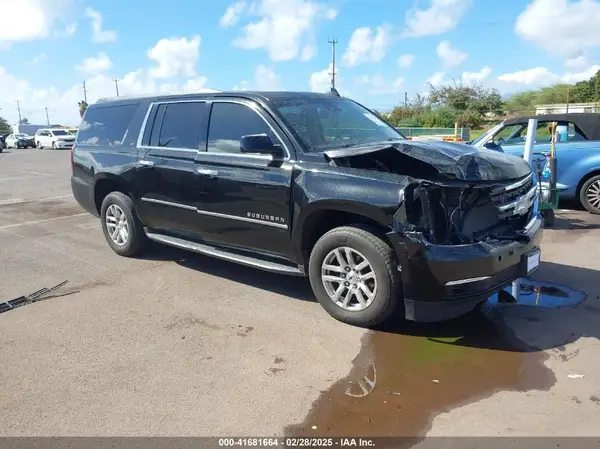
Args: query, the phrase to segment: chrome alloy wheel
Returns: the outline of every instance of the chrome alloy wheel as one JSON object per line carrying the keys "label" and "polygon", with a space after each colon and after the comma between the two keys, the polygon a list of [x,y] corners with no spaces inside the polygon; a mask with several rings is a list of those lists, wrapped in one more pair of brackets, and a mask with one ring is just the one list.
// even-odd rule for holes
{"label": "chrome alloy wheel", "polygon": [[588,203],[592,206],[596,208],[600,209],[600,180],[598,180],[589,185],[585,193]]}
{"label": "chrome alloy wheel", "polygon": [[367,308],[373,301],[377,292],[377,283],[375,273],[371,264],[363,254],[353,248],[345,247],[340,247],[329,252],[322,263],[321,272],[322,283],[330,299],[343,309],[350,311],[361,311]]}
{"label": "chrome alloy wheel", "polygon": [[129,224],[123,211],[117,204],[112,204],[106,209],[105,220],[108,233],[111,239],[116,245],[123,246],[128,242],[129,236]]}

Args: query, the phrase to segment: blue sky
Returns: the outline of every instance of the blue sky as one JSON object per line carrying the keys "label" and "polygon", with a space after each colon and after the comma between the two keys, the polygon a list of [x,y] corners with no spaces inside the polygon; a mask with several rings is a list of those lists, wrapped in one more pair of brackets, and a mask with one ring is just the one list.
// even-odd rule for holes
{"label": "blue sky", "polygon": [[[340,92],[374,108],[389,109],[403,100],[405,91],[409,97],[427,92],[426,81],[441,85],[454,79],[485,84],[507,94],[558,82],[586,79],[600,67],[600,27],[596,26],[600,11],[600,0],[508,0],[500,3],[489,0],[254,0],[243,1],[215,0],[125,0],[0,0],[0,10],[11,10],[19,20],[5,21],[0,29],[0,114],[13,122],[17,120],[15,99],[21,101],[22,115],[34,122],[45,121],[46,106],[54,122],[77,122],[77,101],[83,97],[81,82],[86,79],[89,101],[116,94],[113,78],[119,78],[120,94],[213,88],[218,90],[245,89],[327,90],[332,50],[327,40],[336,36],[338,85]],[[20,25],[26,19],[31,26]]]}

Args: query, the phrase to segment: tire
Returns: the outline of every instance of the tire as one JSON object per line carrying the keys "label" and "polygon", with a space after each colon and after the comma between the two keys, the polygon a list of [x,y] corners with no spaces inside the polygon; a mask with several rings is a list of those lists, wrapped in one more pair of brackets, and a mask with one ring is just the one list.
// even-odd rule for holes
{"label": "tire", "polygon": [[55,142],[52,142],[52,149],[55,150],[56,150],[56,146]]}
{"label": "tire", "polygon": [[[133,203],[130,197],[121,192],[112,192],[107,195],[102,202],[101,211],[101,223],[103,232],[106,240],[115,253],[127,257],[133,257],[143,252],[146,248],[148,244],[148,240],[143,229],[143,225],[139,220],[134,210]],[[124,214],[127,225],[127,239],[125,243],[119,244],[113,240],[108,229],[107,220],[107,214],[110,216],[115,209],[108,210],[113,205]]]}
{"label": "tire", "polygon": [[[401,297],[402,291],[397,259],[393,250],[385,240],[371,231],[368,227],[357,225],[338,227],[328,232],[320,238],[312,249],[309,260],[309,278],[314,294],[321,305],[331,316],[340,321],[357,326],[370,328],[381,325],[395,315],[401,303]],[[370,292],[375,294],[372,300],[365,308],[350,310],[336,303],[327,291],[322,278],[322,267],[325,262],[331,263],[334,252],[337,248],[350,248],[355,265],[360,258],[356,259],[357,253],[368,261],[375,275],[376,285],[375,289],[369,287]],[[333,287],[336,291],[341,288],[342,283],[329,283],[331,292]],[[360,293],[364,301],[366,297],[362,292],[357,292],[351,302],[358,302],[356,295]],[[327,274],[336,276],[336,272],[328,271]],[[360,281],[349,286],[360,285]],[[345,255],[346,249],[341,250]],[[363,284],[370,282],[363,280]],[[357,279],[348,279],[352,282]]]}
{"label": "tire", "polygon": [[36,147],[39,149],[43,149],[43,148],[40,141],[36,141]]}
{"label": "tire", "polygon": [[593,214],[600,214],[600,175],[596,175],[587,180],[583,185],[580,191],[580,201],[584,208],[588,211]]}

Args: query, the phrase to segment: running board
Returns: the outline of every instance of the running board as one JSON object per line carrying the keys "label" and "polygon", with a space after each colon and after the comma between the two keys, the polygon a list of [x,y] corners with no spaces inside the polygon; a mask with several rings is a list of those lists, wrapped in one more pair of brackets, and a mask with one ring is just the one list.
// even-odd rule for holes
{"label": "running board", "polygon": [[195,242],[180,238],[168,235],[146,231],[146,235],[150,240],[171,246],[218,258],[224,260],[252,267],[271,272],[297,276],[304,276],[304,272],[300,268],[272,261],[268,261],[217,248],[207,244]]}

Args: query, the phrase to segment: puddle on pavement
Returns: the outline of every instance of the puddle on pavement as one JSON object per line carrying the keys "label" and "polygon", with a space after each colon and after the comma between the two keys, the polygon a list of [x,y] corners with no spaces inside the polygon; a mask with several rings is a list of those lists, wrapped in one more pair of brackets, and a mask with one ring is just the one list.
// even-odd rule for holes
{"label": "puddle on pavement", "polygon": [[[577,305],[585,299],[585,293],[567,287],[548,282],[536,281],[526,279],[522,279],[521,282],[519,298],[519,304],[540,306],[541,307],[557,307]],[[498,300],[498,294],[491,296],[487,303],[496,304]],[[512,289],[509,287],[504,290],[511,294]]]}
{"label": "puddle on pavement", "polygon": [[[303,423],[287,426],[284,434],[291,436],[395,436],[413,437],[403,441],[403,446],[412,446],[426,434],[434,417],[461,405],[477,401],[500,391],[548,390],[556,381],[553,372],[544,366],[545,353],[528,347],[514,337],[511,331],[502,324],[499,308],[493,297],[486,306],[451,322],[432,324],[403,323],[392,329],[367,333],[363,338],[361,351],[355,359],[350,374],[323,392],[315,402]],[[584,299],[583,293],[549,283],[537,282],[540,291],[539,298],[532,282],[523,282],[521,303],[532,303],[547,307],[572,304]]]}

